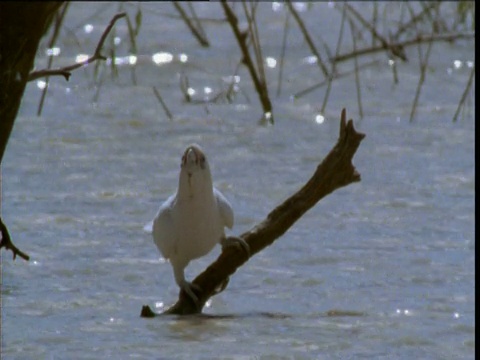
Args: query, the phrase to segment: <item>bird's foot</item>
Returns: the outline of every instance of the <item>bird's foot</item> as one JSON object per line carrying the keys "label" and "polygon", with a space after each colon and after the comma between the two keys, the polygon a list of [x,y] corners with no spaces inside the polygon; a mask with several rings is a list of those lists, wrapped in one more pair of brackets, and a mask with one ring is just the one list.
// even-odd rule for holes
{"label": "bird's foot", "polygon": [[233,246],[241,248],[244,250],[248,258],[250,257],[250,249],[249,245],[245,242],[245,240],[239,237],[231,236],[227,237],[224,237],[221,241],[222,250],[223,250],[228,247]]}
{"label": "bird's foot", "polygon": [[224,291],[228,284],[230,279],[228,276],[215,290],[214,295],[216,295]]}
{"label": "bird's foot", "polygon": [[181,291],[182,290],[191,298],[194,303],[198,306],[198,296],[195,294],[194,290],[198,292],[202,291],[201,287],[185,280],[180,284]]}

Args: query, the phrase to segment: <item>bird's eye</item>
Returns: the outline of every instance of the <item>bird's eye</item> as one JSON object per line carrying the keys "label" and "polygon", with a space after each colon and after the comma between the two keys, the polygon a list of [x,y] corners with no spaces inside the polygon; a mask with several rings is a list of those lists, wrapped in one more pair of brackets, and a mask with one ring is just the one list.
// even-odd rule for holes
{"label": "bird's eye", "polygon": [[205,168],[205,164],[206,160],[205,156],[201,155],[199,159],[200,163],[200,164],[201,169],[204,169]]}

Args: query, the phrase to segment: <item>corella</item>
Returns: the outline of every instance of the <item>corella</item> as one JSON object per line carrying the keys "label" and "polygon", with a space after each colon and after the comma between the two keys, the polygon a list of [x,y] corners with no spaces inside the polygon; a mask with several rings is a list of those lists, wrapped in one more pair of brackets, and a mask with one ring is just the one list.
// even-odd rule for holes
{"label": "corella", "polygon": [[193,290],[201,290],[198,286],[186,281],[184,271],[190,261],[206,255],[219,243],[224,247],[233,245],[242,247],[249,254],[249,246],[243,239],[236,237],[225,237],[224,227],[232,228],[234,223],[234,216],[232,206],[220,191],[213,186],[211,173],[208,161],[200,146],[194,144],[187,147],[182,157],[181,166],[177,191],[162,204],[153,222],[153,239],[163,257],[169,260],[172,266],[175,280],[179,287],[197,304],[198,298]]}

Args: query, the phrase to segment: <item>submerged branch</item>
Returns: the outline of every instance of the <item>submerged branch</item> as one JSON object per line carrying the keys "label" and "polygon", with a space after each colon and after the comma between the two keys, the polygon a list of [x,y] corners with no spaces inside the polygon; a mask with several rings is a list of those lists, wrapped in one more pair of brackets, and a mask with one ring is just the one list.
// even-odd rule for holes
{"label": "submerged branch", "polygon": [[[356,170],[352,163],[352,159],[365,135],[356,131],[352,120],[346,121],[346,112],[344,108],[341,115],[339,139],[331,151],[319,165],[313,175],[304,186],[270,213],[265,220],[240,236],[250,246],[250,255],[252,256],[270,245],[281,236],[298,220],[321,199],[335,190],[361,180],[360,174]],[[162,314],[174,314],[183,315],[200,313],[207,300],[216,293],[216,289],[224,283],[226,279],[248,260],[244,251],[231,246],[221,253],[217,260],[213,263],[202,273],[194,279],[193,283],[202,289],[198,296],[198,303],[202,305],[198,309],[188,296],[181,291],[177,303]],[[141,317],[152,317],[157,315],[148,306],[144,306],[141,313]]]}

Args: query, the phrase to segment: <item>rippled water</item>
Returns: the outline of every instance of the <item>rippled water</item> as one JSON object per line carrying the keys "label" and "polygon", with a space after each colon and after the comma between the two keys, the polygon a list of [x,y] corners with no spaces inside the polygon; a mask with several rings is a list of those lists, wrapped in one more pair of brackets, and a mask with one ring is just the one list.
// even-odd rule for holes
{"label": "rippled water", "polygon": [[[242,85],[253,103],[239,97],[234,105],[191,105],[182,103],[178,83],[178,72],[189,74],[192,87],[218,89],[222,77],[231,74],[240,56],[228,32],[221,37],[225,27],[212,25],[206,29],[216,45],[211,49],[199,49],[180,21],[169,20],[159,24],[154,4],[145,4],[140,50],[146,59],[159,50],[188,55],[188,63],[176,61],[159,67],[147,62],[137,66],[137,86],[131,85],[129,69],[121,68],[119,80],[105,79],[97,104],[93,102],[92,69],[76,72],[68,84],[60,79],[52,80],[42,118],[34,116],[39,97],[37,84],[29,84],[3,163],[2,213],[17,246],[32,256],[28,263],[2,252],[3,356],[7,359],[200,358],[251,359],[303,358],[474,359],[474,291],[474,194],[474,116],[467,116],[455,124],[451,120],[468,75],[467,68],[452,71],[454,60],[473,61],[473,49],[465,44],[437,45],[432,49],[432,70],[427,79],[415,123],[407,122],[419,73],[415,49],[411,49],[411,62],[400,65],[400,84],[394,88],[387,62],[363,73],[365,119],[359,120],[352,77],[338,82],[331,95],[324,123],[315,122],[323,96],[321,91],[293,103],[288,95],[306,87],[318,71],[315,65],[300,65],[308,53],[301,41],[294,37],[287,67],[290,80],[274,103],[275,126],[258,126],[260,110],[249,84]],[[176,188],[180,156],[187,143],[199,142],[209,156],[215,183],[233,204],[236,216],[234,235],[249,229],[308,179],[337,139],[339,113],[345,106],[356,127],[367,135],[353,160],[363,180],[327,196],[274,244],[250,260],[232,278],[226,291],[212,299],[205,316],[145,319],[138,317],[144,303],[159,311],[176,301],[177,289],[168,263],[162,262],[149,234],[143,230],[161,203]],[[71,23],[82,27],[93,8],[78,2],[70,9]],[[191,264],[186,271],[190,280],[218,256],[218,248],[212,254]],[[150,89],[157,85],[176,118],[168,121]],[[284,16],[271,13],[265,25],[272,35]],[[115,8],[107,9],[92,21],[97,25],[107,23]],[[320,8],[330,19],[326,2],[303,14],[307,17]],[[265,56],[277,56],[280,50],[272,44],[265,49]],[[66,53],[74,53],[76,46],[65,40]],[[94,35],[85,46],[96,43]],[[158,5],[159,12],[172,10]]]}

